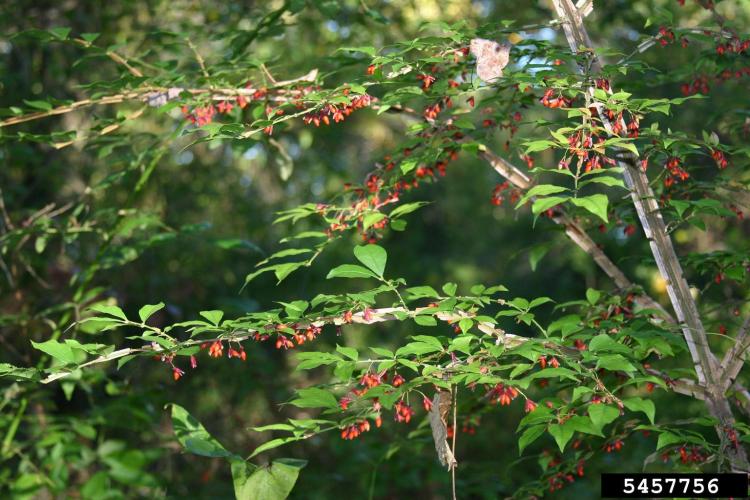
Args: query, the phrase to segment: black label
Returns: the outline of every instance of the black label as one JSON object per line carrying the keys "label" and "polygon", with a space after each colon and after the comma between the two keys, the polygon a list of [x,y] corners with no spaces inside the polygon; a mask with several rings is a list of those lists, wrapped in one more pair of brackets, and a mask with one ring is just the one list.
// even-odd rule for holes
{"label": "black label", "polygon": [[602,473],[601,478],[601,497],[606,498],[667,498],[680,497],[703,498],[717,498],[728,497],[743,498],[748,496],[748,474],[725,473],[719,474],[697,474],[688,473],[684,474],[666,473]]}

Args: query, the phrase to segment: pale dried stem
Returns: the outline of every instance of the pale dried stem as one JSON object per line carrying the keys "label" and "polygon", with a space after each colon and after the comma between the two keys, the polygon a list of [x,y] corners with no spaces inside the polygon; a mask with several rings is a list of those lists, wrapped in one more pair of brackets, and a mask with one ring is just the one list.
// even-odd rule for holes
{"label": "pale dried stem", "polygon": [[[117,104],[131,100],[143,100],[146,95],[155,92],[166,92],[168,88],[154,87],[146,87],[137,91],[107,96],[97,99],[85,99],[66,105],[57,107],[50,110],[31,113],[8,119],[0,122],[0,128],[14,125],[52,116],[64,114],[91,106]],[[210,94],[209,99],[219,101],[238,96],[251,96],[260,89],[253,88],[238,88],[236,89],[186,89],[186,91],[194,95]],[[305,94],[300,91],[293,90],[282,96],[270,96],[263,98],[275,102],[289,102]]]}
{"label": "pale dried stem", "polygon": [[[405,317],[414,317],[431,309],[427,307],[422,307],[411,310],[403,307],[391,307],[354,312],[349,319],[345,315],[325,316],[312,321],[303,321],[295,323],[296,329],[303,329],[311,326],[322,327],[326,325],[342,326],[348,324],[360,324],[369,325],[391,321],[399,321]],[[477,330],[495,339],[495,343],[509,349],[537,339],[511,334],[489,322],[477,322]],[[158,355],[165,351],[157,344],[140,348],[126,348],[101,356],[78,366],[77,369],[107,362],[129,355],[147,353]],[[702,389],[692,381],[685,379],[672,379],[657,370],[649,369],[649,373],[665,380],[674,392],[702,399]],[[224,341],[241,342],[251,339],[258,333],[270,333],[264,329],[248,329],[211,339],[191,340],[183,343],[183,347],[187,347],[220,340]],[[435,313],[435,317],[449,324],[454,324],[465,318],[474,318],[475,314],[464,312],[449,312],[443,311]],[[580,358],[580,352],[575,349],[544,340],[542,346],[574,358]],[[73,372],[58,372],[47,377],[41,381],[46,384],[62,378]]]}

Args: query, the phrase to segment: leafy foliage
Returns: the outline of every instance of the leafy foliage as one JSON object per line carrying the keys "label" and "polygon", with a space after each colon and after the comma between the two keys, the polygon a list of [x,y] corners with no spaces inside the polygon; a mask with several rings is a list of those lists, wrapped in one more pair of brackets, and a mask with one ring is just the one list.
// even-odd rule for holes
{"label": "leafy foliage", "polygon": [[[212,7],[199,31],[189,13],[155,2],[164,18],[134,6],[104,6],[100,16],[82,24],[70,12],[47,30],[34,17],[17,29],[6,27],[1,135],[0,244],[3,408],[0,482],[7,494],[21,498],[43,495],[106,498],[170,495],[275,499],[316,491],[323,499],[344,488],[371,496],[444,495],[450,480],[433,452],[449,448],[458,462],[458,496],[497,497],[587,494],[593,470],[745,470],[750,400],[743,364],[748,346],[748,257],[743,210],[748,208],[747,110],[736,102],[748,73],[749,40],[737,30],[750,15],[737,1],[597,6],[590,29],[613,46],[568,48],[554,14],[538,7],[515,7],[513,20],[499,7],[456,17],[447,10],[428,23],[403,2],[279,2],[237,20],[234,5]],[[482,81],[469,46],[477,37],[508,42],[510,62],[499,79]],[[150,19],[130,32],[116,32],[112,19]],[[50,58],[44,69],[23,70],[22,61]],[[159,424],[170,407],[171,433]],[[622,22],[629,26],[628,40],[619,38]]]}

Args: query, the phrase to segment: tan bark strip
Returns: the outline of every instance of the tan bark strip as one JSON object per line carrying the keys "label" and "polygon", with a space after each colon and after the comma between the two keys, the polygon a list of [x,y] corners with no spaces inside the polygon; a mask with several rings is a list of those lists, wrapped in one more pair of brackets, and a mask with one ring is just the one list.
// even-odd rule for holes
{"label": "tan bark strip", "polygon": [[[308,92],[304,90],[288,89],[284,87],[313,81],[317,78],[318,70],[314,69],[299,78],[278,82],[273,86],[263,89],[256,87],[234,88],[220,88],[214,89],[206,88],[184,89],[188,93],[198,96],[206,96],[212,100],[223,100],[241,96],[252,96],[257,92],[263,90],[275,93],[277,95],[268,95],[262,99],[280,103],[286,103],[302,97]],[[90,106],[116,104],[131,100],[145,100],[149,95],[169,91],[169,88],[163,87],[143,86],[134,91],[106,96],[96,99],[85,99],[44,111],[34,112],[0,121],[0,128],[48,117],[67,113]]]}
{"label": "tan bark strip", "polygon": [[[412,310],[401,307],[391,307],[355,312],[347,319],[344,315],[328,316],[309,322],[299,322],[294,324],[298,329],[313,326],[360,324],[368,325],[390,321],[398,321],[400,316],[413,317],[430,309],[429,307],[422,307]],[[486,335],[496,338],[495,342],[509,348],[518,347],[526,342],[543,339],[525,337],[509,333],[490,322],[477,322],[477,329]],[[704,398],[702,389],[695,382],[685,379],[671,379],[663,373],[654,369],[648,369],[647,372],[668,382],[668,386],[675,392],[700,399]],[[125,356],[146,353],[158,354],[164,351],[159,345],[152,345],[139,348],[125,348],[100,356],[77,367],[78,369],[115,360]],[[240,333],[213,339],[192,340],[183,343],[181,347],[187,347],[217,340],[229,340],[237,342],[248,340],[256,333],[269,333],[265,330],[249,329]],[[443,311],[435,313],[435,317],[451,325],[465,318],[474,318],[474,314],[462,311],[457,313]],[[577,349],[549,342],[542,342],[543,346],[573,357],[580,357],[580,353]],[[48,376],[41,382],[46,384],[65,377],[73,372],[60,372]]]}
{"label": "tan bark strip", "polygon": [[94,105],[104,105],[120,103],[126,100],[141,98],[144,92],[136,91],[127,93],[112,95],[103,97],[96,99],[85,99],[66,105],[57,107],[47,111],[41,111],[15,117],[0,121],[0,128],[26,122],[57,115],[63,114]]}

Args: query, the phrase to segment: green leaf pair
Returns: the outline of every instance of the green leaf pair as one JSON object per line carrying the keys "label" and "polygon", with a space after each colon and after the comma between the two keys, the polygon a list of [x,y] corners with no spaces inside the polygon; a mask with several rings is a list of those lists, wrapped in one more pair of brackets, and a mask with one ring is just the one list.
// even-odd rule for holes
{"label": "green leaf pair", "polygon": [[193,454],[213,458],[226,458],[231,466],[235,495],[238,500],[284,500],[292,490],[298,478],[301,469],[306,465],[306,461],[293,459],[281,459],[275,460],[268,466],[259,467],[226,450],[200,423],[181,406],[172,403],[171,412],[173,428],[176,438],[186,451]]}
{"label": "green leaf pair", "polygon": [[347,264],[341,265],[331,270],[327,275],[327,279],[339,277],[342,278],[370,278],[383,279],[383,275],[387,259],[387,252],[381,247],[377,245],[372,244],[355,247],[354,252],[355,257],[366,267],[354,264]]}

